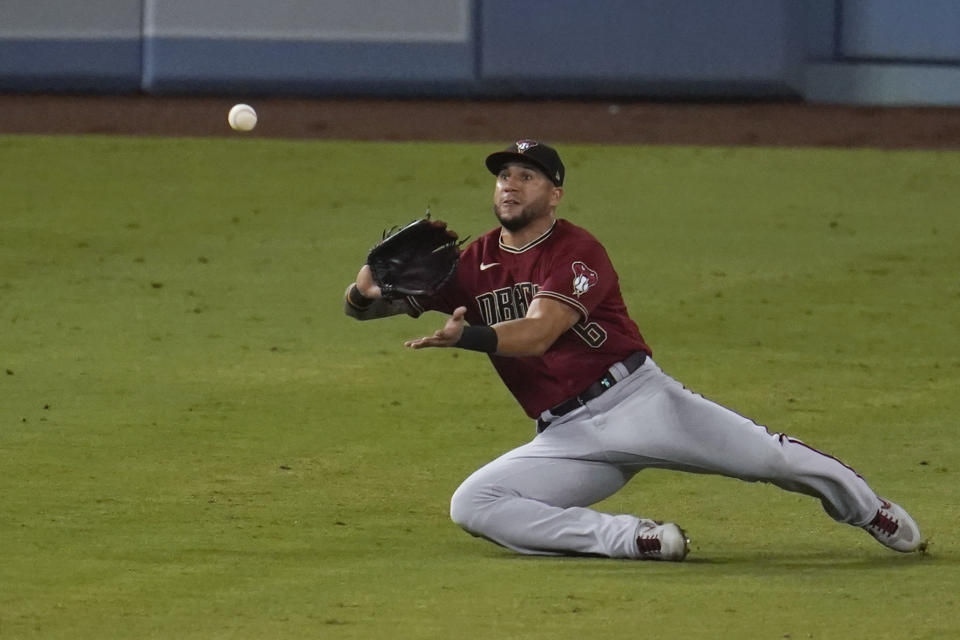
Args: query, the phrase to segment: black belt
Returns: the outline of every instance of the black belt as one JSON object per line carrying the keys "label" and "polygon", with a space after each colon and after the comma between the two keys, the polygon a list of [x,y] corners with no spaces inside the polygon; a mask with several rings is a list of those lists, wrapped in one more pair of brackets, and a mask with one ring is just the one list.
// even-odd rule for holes
{"label": "black belt", "polygon": [[[599,379],[593,383],[583,392],[560,403],[548,410],[554,418],[562,416],[569,413],[601,395],[609,389],[619,381],[617,376],[611,368]],[[619,363],[625,367],[627,376],[636,371],[646,360],[647,354],[641,350],[632,354]],[[537,430],[539,434],[552,423],[541,418],[537,418]]]}

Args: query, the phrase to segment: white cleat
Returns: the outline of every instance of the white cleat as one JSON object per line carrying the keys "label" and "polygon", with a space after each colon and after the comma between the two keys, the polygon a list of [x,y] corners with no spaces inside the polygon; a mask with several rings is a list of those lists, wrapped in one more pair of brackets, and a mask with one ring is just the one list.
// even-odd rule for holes
{"label": "white cleat", "polygon": [[926,544],[922,539],[918,525],[906,511],[896,504],[880,498],[881,505],[872,521],[862,527],[882,544],[894,550],[906,553],[926,550]]}
{"label": "white cleat", "polygon": [[689,540],[683,530],[677,525],[673,523],[654,523],[642,530],[637,539],[637,543],[639,554],[639,559],[644,560],[674,561],[679,562],[683,560],[689,551]]}

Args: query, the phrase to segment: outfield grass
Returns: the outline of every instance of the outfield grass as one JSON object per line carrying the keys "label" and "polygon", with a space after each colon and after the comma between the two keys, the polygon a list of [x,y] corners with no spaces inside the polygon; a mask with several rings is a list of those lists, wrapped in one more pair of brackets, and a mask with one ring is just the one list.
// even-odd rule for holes
{"label": "outfield grass", "polygon": [[861,531],[834,524],[812,499],[727,479],[647,471],[600,508],[678,521],[692,534],[692,553],[683,565],[518,556],[460,532],[447,518],[448,496],[471,470],[532,436],[532,427],[478,353],[404,350],[402,340],[434,330],[440,315],[359,324],[342,315],[340,297],[381,228],[413,219],[428,206],[463,235],[478,235],[493,225],[488,203],[493,181],[481,164],[489,146],[87,137],[0,137],[0,638],[561,638],[661,636],[675,638],[954,638],[960,636],[957,413],[960,408],[960,153],[560,145],[569,169],[563,215],[593,230],[613,255],[627,301],[663,368],[692,388],[842,458],[915,515],[932,544],[926,556],[890,553]]}

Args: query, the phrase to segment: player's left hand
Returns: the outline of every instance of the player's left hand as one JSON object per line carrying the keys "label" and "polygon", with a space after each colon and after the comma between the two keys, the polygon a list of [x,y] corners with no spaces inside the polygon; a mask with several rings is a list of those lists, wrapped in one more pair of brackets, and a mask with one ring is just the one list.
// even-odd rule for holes
{"label": "player's left hand", "polygon": [[452,347],[458,342],[463,332],[465,324],[464,316],[467,310],[463,305],[455,309],[453,313],[447,320],[444,326],[433,334],[433,336],[427,336],[405,342],[405,346],[415,349],[431,347]]}

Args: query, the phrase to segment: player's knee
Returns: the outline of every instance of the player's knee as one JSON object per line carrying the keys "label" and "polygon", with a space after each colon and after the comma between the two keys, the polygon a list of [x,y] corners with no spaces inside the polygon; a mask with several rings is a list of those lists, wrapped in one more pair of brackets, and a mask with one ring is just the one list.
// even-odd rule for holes
{"label": "player's knee", "polygon": [[450,518],[456,525],[466,530],[470,515],[470,511],[463,501],[458,501],[456,498],[456,493],[450,502]]}
{"label": "player's knee", "polygon": [[508,493],[504,490],[492,485],[480,486],[466,481],[455,492],[451,498],[450,507],[450,516],[452,521],[465,530],[475,535],[482,535],[483,522],[489,509]]}
{"label": "player's knee", "polygon": [[465,485],[461,485],[455,492],[451,498],[450,505],[450,518],[456,525],[470,532],[470,525],[475,513],[476,509],[471,493],[465,489]]}

